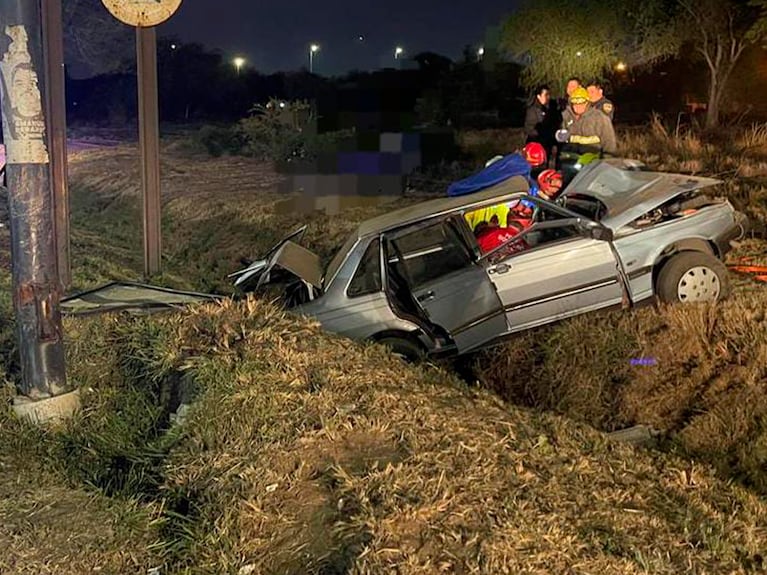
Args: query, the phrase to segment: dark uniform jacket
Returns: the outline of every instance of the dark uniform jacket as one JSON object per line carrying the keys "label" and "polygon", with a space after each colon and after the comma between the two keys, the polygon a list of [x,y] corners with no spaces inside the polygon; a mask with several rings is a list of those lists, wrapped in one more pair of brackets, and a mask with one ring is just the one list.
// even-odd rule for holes
{"label": "dark uniform jacket", "polygon": [[607,115],[612,122],[614,119],[614,106],[612,102],[603,96],[600,100],[592,104],[595,108],[601,111]]}
{"label": "dark uniform jacket", "polygon": [[612,123],[606,114],[593,107],[589,107],[582,116],[576,119],[566,128],[569,132],[569,137],[567,148],[580,154],[592,152],[602,152],[612,155],[617,153],[617,141]]}
{"label": "dark uniform jacket", "polygon": [[554,130],[549,109],[543,106],[536,99],[528,106],[527,110],[524,127],[525,134],[528,142],[539,142],[547,148],[553,144],[554,138]]}

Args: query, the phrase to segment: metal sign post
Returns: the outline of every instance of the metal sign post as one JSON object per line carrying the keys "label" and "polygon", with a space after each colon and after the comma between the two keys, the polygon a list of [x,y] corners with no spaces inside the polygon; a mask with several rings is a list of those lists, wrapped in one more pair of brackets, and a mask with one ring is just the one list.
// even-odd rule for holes
{"label": "metal sign post", "polygon": [[70,249],[70,218],[67,161],[67,141],[64,58],[62,14],[62,0],[42,0],[43,24],[43,43],[46,67],[46,107],[50,145],[51,193],[52,191],[53,218],[59,280],[63,292],[71,285]]}
{"label": "metal sign post", "polygon": [[[60,297],[51,206],[49,151],[44,102],[44,73],[40,2],[27,0],[3,0],[0,4],[0,22],[4,23],[0,35],[0,73],[2,92],[2,120],[7,159],[7,177],[12,248],[13,294],[22,375],[21,390],[31,404],[61,405],[56,398],[66,393],[65,361],[59,302]],[[44,418],[35,408],[23,407],[26,413],[38,419]]]}
{"label": "metal sign post", "polygon": [[156,31],[154,27],[167,20],[179,9],[183,0],[101,0],[104,5],[114,17],[124,23],[136,28],[138,87],[139,97],[139,127],[143,200],[144,255],[144,272],[147,277],[157,274],[161,269],[161,215],[159,149],[159,118],[158,107]]}
{"label": "metal sign post", "polygon": [[139,135],[141,155],[141,167],[143,199],[144,251],[144,273],[147,278],[161,271],[161,208],[160,185],[159,144],[159,128],[156,32],[155,28],[136,27],[136,32],[139,102]]}

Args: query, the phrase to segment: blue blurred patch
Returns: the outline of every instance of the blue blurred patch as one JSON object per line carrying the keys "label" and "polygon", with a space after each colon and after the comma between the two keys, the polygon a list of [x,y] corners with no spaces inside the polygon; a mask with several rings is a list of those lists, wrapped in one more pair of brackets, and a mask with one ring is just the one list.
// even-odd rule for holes
{"label": "blue blurred patch", "polygon": [[457,196],[469,194],[483,190],[516,176],[524,176],[530,181],[530,175],[531,167],[522,155],[515,153],[506,156],[475,174],[452,184],[448,187],[447,196]]}

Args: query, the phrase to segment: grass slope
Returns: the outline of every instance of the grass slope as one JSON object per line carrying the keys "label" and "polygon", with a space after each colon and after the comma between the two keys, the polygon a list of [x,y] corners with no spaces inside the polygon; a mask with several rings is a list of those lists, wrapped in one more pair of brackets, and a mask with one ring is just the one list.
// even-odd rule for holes
{"label": "grass slope", "polygon": [[[395,572],[537,573],[584,572],[633,573],[746,573],[764,569],[765,502],[686,457],[695,454],[716,464],[720,473],[759,487],[763,470],[762,395],[764,333],[758,310],[764,299],[744,280],[732,302],[720,309],[678,308],[582,318],[540,331],[482,358],[483,382],[511,400],[557,411],[608,430],[634,421],[666,422],[671,448],[685,457],[615,446],[587,426],[503,403],[493,393],[465,387],[450,374],[434,367],[403,367],[384,351],[331,337],[261,301],[205,306],[186,314],[134,319],[118,316],[67,323],[70,377],[82,390],[85,407],[66,427],[46,432],[17,422],[4,406],[0,416],[0,546],[0,573],[145,572],[157,564],[172,573],[364,573]],[[334,218],[278,213],[274,173],[250,160],[190,158],[166,147],[163,166],[165,274],[154,280],[178,287],[228,292],[225,275],[302,223],[308,223],[307,241],[325,258],[359,220],[387,208],[354,209]],[[72,164],[74,283],[82,288],[114,278],[136,279],[141,271],[141,233],[135,148],[80,153]],[[14,374],[8,289],[0,299],[4,371]],[[764,188],[737,180],[728,188],[739,201],[755,201],[748,209],[759,210]],[[195,393],[198,401],[182,427],[171,426],[170,415],[182,393]],[[630,367],[631,354],[656,356],[658,367]],[[738,255],[763,256],[763,243],[747,241]],[[70,532],[71,543],[57,537]]]}
{"label": "grass slope", "polygon": [[[736,573],[758,568],[767,542],[767,505],[743,489],[718,480],[711,471],[679,458],[608,443],[601,434],[557,417],[503,405],[492,393],[466,387],[445,371],[429,366],[404,366],[379,346],[363,346],[322,333],[316,325],[294,318],[265,303],[251,300],[198,307],[189,313],[132,319],[105,317],[71,323],[73,376],[83,384],[85,410],[63,429],[46,433],[16,422],[4,411],[0,417],[0,441],[6,448],[6,464],[23,476],[36,467],[69,481],[76,489],[59,494],[63,505],[80,505],[80,485],[95,485],[101,503],[106,495],[131,509],[132,530],[122,526],[111,541],[101,525],[75,524],[79,538],[117,544],[124,557],[136,557],[144,568],[162,564],[169,573],[440,573],[554,573],[577,572],[640,573]],[[14,573],[32,572],[44,550],[27,557],[24,545],[41,529],[65,529],[65,518],[35,517],[9,522],[0,514],[0,539],[10,540],[0,571]],[[196,391],[198,399],[182,425],[163,432],[171,391],[180,380]],[[85,544],[77,553],[82,566],[99,561],[104,550]],[[70,553],[64,543],[55,552]]]}

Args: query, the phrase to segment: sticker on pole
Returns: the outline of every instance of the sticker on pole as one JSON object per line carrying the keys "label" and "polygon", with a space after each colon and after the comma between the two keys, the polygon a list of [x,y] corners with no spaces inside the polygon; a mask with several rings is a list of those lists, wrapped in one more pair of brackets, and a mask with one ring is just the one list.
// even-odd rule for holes
{"label": "sticker on pole", "polygon": [[180,7],[182,0],[102,0],[103,4],[112,15],[123,23],[136,27],[152,27],[161,24],[170,18]]}
{"label": "sticker on pole", "polygon": [[3,117],[6,152],[6,160],[8,164],[49,164],[49,158],[45,140],[45,121],[37,73],[34,68],[28,45],[28,36],[25,26],[18,25],[5,27],[5,34],[11,38],[11,42],[0,63],[0,71],[2,75],[2,89],[6,112]]}

